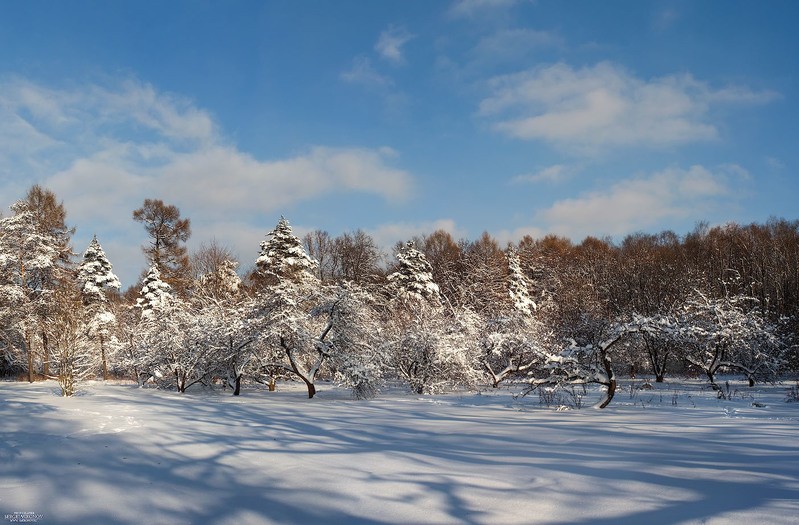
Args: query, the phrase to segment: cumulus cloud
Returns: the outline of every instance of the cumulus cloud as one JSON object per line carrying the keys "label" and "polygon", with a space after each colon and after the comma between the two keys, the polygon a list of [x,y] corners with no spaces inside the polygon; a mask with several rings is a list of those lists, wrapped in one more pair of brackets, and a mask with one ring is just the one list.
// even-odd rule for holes
{"label": "cumulus cloud", "polygon": [[480,102],[478,114],[491,120],[495,130],[519,139],[544,141],[579,151],[589,151],[604,147],[639,145],[657,146],[718,138],[718,129],[709,116],[711,105],[725,103],[766,103],[778,96],[773,92],[758,92],[742,86],[732,86],[716,89],[688,75],[676,75],[646,80],[635,77],[625,69],[608,61],[577,69],[562,63],[510,75],[495,77],[489,81],[490,95]]}
{"label": "cumulus cloud", "polygon": [[736,200],[734,187],[749,176],[746,170],[736,165],[725,165],[711,170],[698,164],[687,169],[671,168],[656,173],[617,182],[606,189],[587,193],[579,197],[561,200],[535,214],[536,223],[545,225],[545,231],[578,239],[588,235],[602,236],[607,235],[617,236],[653,227],[667,221],[704,218],[715,209],[721,206],[728,206]]}
{"label": "cumulus cloud", "polygon": [[398,242],[404,242],[416,236],[428,235],[438,230],[443,230],[448,232],[455,239],[466,238],[468,232],[458,227],[453,219],[446,218],[433,221],[426,221],[413,223],[405,222],[383,224],[367,231],[383,249],[389,251]]}
{"label": "cumulus cloud", "polygon": [[[106,249],[113,261],[115,255],[125,259],[120,277],[135,278],[143,260],[130,261],[129,252],[112,253],[117,239],[142,239],[133,244],[137,249],[145,236],[130,214],[147,198],[160,198],[178,206],[184,215],[191,218],[197,233],[224,221],[239,224],[239,232],[265,228],[258,223],[264,214],[274,214],[300,202],[341,193],[366,193],[391,202],[409,198],[413,184],[411,174],[392,166],[399,154],[390,148],[334,148],[316,145],[289,157],[262,160],[229,144],[221,135],[210,114],[187,99],[159,91],[147,84],[130,79],[111,85],[85,85],[59,91],[16,79],[0,83],[0,138],[10,139],[0,144],[0,193],[10,199],[21,197],[23,190],[35,181],[53,190],[68,209],[70,225],[78,226],[77,249],[95,233],[112,246]],[[250,234],[243,236],[256,247],[263,232],[257,238]],[[247,253],[247,247],[235,245],[234,249]]]}
{"label": "cumulus cloud", "polygon": [[393,63],[399,64],[405,61],[402,49],[404,45],[415,37],[405,27],[399,26],[391,26],[381,33],[374,48],[381,58]]}

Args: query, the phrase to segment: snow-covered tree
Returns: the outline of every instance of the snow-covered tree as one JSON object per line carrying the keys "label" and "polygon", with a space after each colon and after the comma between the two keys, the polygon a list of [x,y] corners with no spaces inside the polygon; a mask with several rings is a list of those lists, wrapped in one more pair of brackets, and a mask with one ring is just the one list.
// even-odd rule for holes
{"label": "snow-covered tree", "polygon": [[479,317],[468,309],[451,309],[433,308],[424,304],[414,307],[390,310],[384,320],[388,358],[392,371],[410,387],[413,392],[420,394],[431,394],[438,393],[457,387],[471,387],[480,380],[479,347]]}
{"label": "snow-covered tree", "polygon": [[587,318],[585,322],[587,330],[576,329],[584,334],[581,341],[570,339],[567,347],[558,353],[547,355],[545,369],[549,374],[542,378],[532,378],[530,390],[543,387],[553,387],[558,388],[570,385],[598,384],[605,388],[604,394],[594,406],[601,409],[607,407],[614,397],[617,387],[617,377],[613,365],[613,355],[616,347],[629,341],[629,336],[650,328],[646,320],[635,316],[630,322],[608,323],[600,320]]}
{"label": "snow-covered tree", "polygon": [[[26,358],[29,382],[34,380],[34,356],[33,341],[44,317],[49,311],[60,254],[59,241],[48,229],[40,227],[35,209],[26,201],[18,201],[11,206],[14,215],[0,219],[0,318],[7,347],[16,347],[19,351],[14,353],[13,358]],[[47,355],[42,355],[43,362],[48,363]]]}
{"label": "snow-covered tree", "polygon": [[190,303],[179,299],[173,298],[143,317],[134,338],[136,367],[142,375],[140,379],[148,379],[154,381],[161,388],[175,388],[182,393],[196,383],[207,382],[218,368],[221,360],[220,353],[224,340],[218,336],[219,320],[213,312],[198,308]]}
{"label": "snow-covered tree", "polygon": [[226,299],[231,297],[238,293],[241,289],[242,281],[237,272],[238,262],[228,259],[220,263],[218,267],[213,271],[202,275],[199,279],[197,286],[198,293],[201,295],[218,299]]}
{"label": "snow-covered tree", "polygon": [[517,252],[510,246],[506,252],[506,256],[509,270],[508,277],[508,288],[510,297],[513,303],[514,308],[523,314],[530,315],[537,309],[536,303],[531,299],[529,291],[528,281],[522,270],[520,259]]}
{"label": "snow-covered tree", "polygon": [[750,296],[726,294],[722,297],[712,298],[697,290],[683,305],[675,322],[679,329],[674,332],[683,349],[683,356],[688,362],[697,367],[705,374],[714,390],[721,392],[721,388],[716,382],[716,375],[721,370],[737,371],[745,374],[751,386],[759,378],[771,380],[777,376],[784,361],[781,352],[783,347],[774,325],[767,320],[757,306],[757,300]]}
{"label": "snow-covered tree", "polygon": [[373,374],[377,369],[370,360],[375,357],[370,341],[374,334],[372,327],[363,325],[369,318],[362,294],[356,285],[328,286],[310,286],[302,282],[283,281],[263,291],[258,299],[255,315],[255,330],[259,335],[259,346],[262,350],[261,361],[264,367],[273,369],[275,373],[286,372],[303,381],[308,389],[308,397],[312,398],[316,392],[315,382],[322,368],[332,364],[341,382],[351,387],[355,395],[367,397],[376,393],[375,378]]}
{"label": "snow-covered tree", "polygon": [[416,249],[414,241],[409,241],[396,255],[399,264],[397,270],[387,277],[400,299],[407,300],[425,301],[432,305],[440,305],[441,299],[438,285],[433,280],[431,267],[423,253]]}
{"label": "snow-covered tree", "polygon": [[56,378],[61,388],[62,396],[69,397],[75,394],[78,384],[87,379],[95,377],[100,361],[98,354],[89,339],[89,330],[81,308],[81,296],[76,290],[62,287],[55,292],[51,317],[47,320],[53,335],[52,340],[53,348],[52,352],[53,362],[56,369]]}
{"label": "snow-covered tree", "polygon": [[483,322],[480,340],[482,353],[481,362],[495,388],[504,380],[511,377],[523,377],[542,367],[545,361],[546,352],[552,343],[552,335],[541,322],[518,310]]}
{"label": "snow-covered tree", "polygon": [[119,279],[114,273],[112,266],[95,235],[83,255],[83,259],[78,269],[78,280],[84,304],[89,304],[108,301],[103,290],[108,288],[118,290],[121,286]]}
{"label": "snow-covered tree", "polygon": [[170,285],[161,280],[160,272],[157,266],[153,265],[149,270],[143,281],[143,283],[136,306],[141,312],[142,319],[150,317],[154,311],[166,307],[173,298]]}
{"label": "snow-covered tree", "polygon": [[109,345],[113,347],[117,346],[117,342],[112,330],[116,323],[115,317],[108,305],[108,301],[103,290],[109,288],[118,290],[121,286],[118,278],[113,272],[113,268],[95,235],[84,253],[83,260],[79,266],[77,279],[85,310],[88,336],[99,344],[102,367],[103,380],[108,380],[108,361]]}
{"label": "snow-covered tree", "polygon": [[268,235],[267,239],[261,242],[259,255],[256,261],[257,269],[261,276],[272,282],[286,280],[297,281],[316,280],[315,273],[319,263],[308,256],[299,239],[293,235],[288,219],[281,217],[276,226]]}
{"label": "snow-covered tree", "polygon": [[182,293],[188,284],[190,275],[189,260],[185,243],[191,235],[190,219],[181,217],[180,211],[175,205],[168,205],[159,199],[145,199],[141,208],[133,211],[133,219],[143,224],[150,238],[149,244],[142,247],[150,265],[158,267],[163,275],[163,280],[173,286],[178,292]]}

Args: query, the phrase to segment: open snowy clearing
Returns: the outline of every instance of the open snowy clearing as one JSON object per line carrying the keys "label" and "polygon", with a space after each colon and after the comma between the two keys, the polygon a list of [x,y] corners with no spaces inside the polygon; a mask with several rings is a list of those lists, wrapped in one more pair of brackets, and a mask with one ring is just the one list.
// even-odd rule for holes
{"label": "open snowy clearing", "polygon": [[55,382],[27,383],[0,382],[0,515],[6,522],[71,523],[245,524],[250,523],[464,523],[471,524],[550,523],[763,523],[776,524],[799,523],[799,403],[784,403],[787,384],[745,390],[731,401],[720,401],[697,385],[667,384],[654,391],[620,392],[609,408],[559,411],[540,407],[537,395],[517,400],[507,391],[421,397],[396,393],[368,401],[352,401],[344,391],[322,386],[317,398],[308,401],[300,385],[282,385],[279,392],[246,391],[239,399],[216,391],[179,394],[120,384],[90,383],[77,398],[60,398]]}

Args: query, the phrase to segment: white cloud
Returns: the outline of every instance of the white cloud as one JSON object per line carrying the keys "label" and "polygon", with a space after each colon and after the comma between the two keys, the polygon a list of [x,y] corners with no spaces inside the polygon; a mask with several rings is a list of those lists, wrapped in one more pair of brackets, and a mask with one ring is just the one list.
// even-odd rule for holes
{"label": "white cloud", "polygon": [[538,49],[563,45],[563,38],[551,31],[540,31],[523,28],[516,28],[512,29],[503,29],[489,35],[482,37],[471,51],[473,66],[491,63],[515,61]]}
{"label": "white cloud", "polygon": [[686,170],[672,168],[646,176],[621,181],[603,190],[587,193],[579,197],[558,201],[549,208],[535,214],[536,224],[545,224],[544,231],[579,239],[588,235],[601,236],[608,235],[617,236],[653,227],[671,220],[702,219],[722,205],[729,206],[736,198],[734,190],[735,184],[748,177],[747,171],[736,165],[727,165],[711,170],[697,164]]}
{"label": "white cloud", "polygon": [[663,8],[655,13],[654,24],[654,28],[658,31],[664,31],[672,27],[681,17],[681,13],[673,8]]}
{"label": "white cloud", "polygon": [[443,230],[448,232],[456,240],[467,237],[467,232],[457,226],[455,221],[447,218],[438,220],[414,223],[403,222],[399,223],[393,223],[380,225],[367,231],[384,250],[390,251],[397,242],[404,242],[416,236],[428,235],[438,230]]}
{"label": "white cloud", "polygon": [[402,48],[407,42],[414,38],[414,35],[410,33],[407,29],[401,26],[391,26],[382,32],[379,37],[377,42],[374,47],[377,53],[384,59],[397,64],[404,63],[404,58]]}
{"label": "white cloud", "polygon": [[42,183],[64,201],[70,224],[79,228],[74,245],[81,250],[95,232],[112,247],[106,250],[126,283],[136,278],[144,262],[141,256],[132,261],[129,250],[113,254],[114,243],[123,238],[137,248],[145,238],[140,226],[132,221],[131,214],[147,198],[160,198],[181,208],[182,215],[191,218],[197,242],[208,239],[206,231],[214,231],[217,224],[230,223],[251,234],[228,233],[234,249],[246,254],[257,248],[258,238],[252,246],[238,246],[238,240],[254,242],[250,229],[264,229],[260,222],[265,214],[276,214],[300,202],[346,193],[366,193],[393,203],[408,198],[414,189],[411,174],[392,166],[399,154],[391,148],[333,148],[316,145],[290,157],[260,160],[228,143],[220,135],[210,114],[183,98],[158,92],[153,86],[130,80],[112,85],[86,85],[67,90],[55,90],[18,80],[0,83],[0,138],[18,138],[0,144],[0,194],[10,200],[0,204],[6,206],[34,182]]}
{"label": "white cloud", "polygon": [[520,0],[456,0],[452,5],[448,11],[449,15],[456,18],[461,17],[471,18],[488,11],[497,10],[504,10],[518,3]]}
{"label": "white cloud", "polygon": [[490,95],[479,104],[479,115],[491,119],[495,130],[514,137],[527,140],[542,140],[576,151],[590,152],[601,147],[640,145],[656,146],[714,139],[718,136],[717,128],[709,119],[709,109],[715,103],[765,103],[778,96],[772,92],[756,92],[742,86],[729,86],[716,90],[689,75],[678,75],[646,80],[638,79],[620,66],[604,61],[595,66],[577,69],[562,63],[510,75],[496,77],[489,82]]}
{"label": "white cloud", "polygon": [[348,83],[356,84],[371,88],[385,88],[393,86],[393,80],[389,77],[382,75],[374,69],[369,58],[362,56],[353,59],[352,67],[348,70],[341,73],[340,78],[344,81]]}
{"label": "white cloud", "polygon": [[559,183],[569,178],[574,173],[575,169],[566,165],[556,164],[539,170],[533,173],[525,174],[517,176],[510,180],[514,184],[535,183],[545,182],[554,183]]}

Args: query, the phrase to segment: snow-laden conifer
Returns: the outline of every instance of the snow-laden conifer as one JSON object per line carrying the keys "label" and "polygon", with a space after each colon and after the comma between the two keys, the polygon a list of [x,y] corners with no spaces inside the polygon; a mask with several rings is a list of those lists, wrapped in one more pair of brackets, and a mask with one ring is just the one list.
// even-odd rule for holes
{"label": "snow-laden conifer", "polygon": [[200,277],[197,284],[201,295],[219,299],[228,298],[237,294],[241,287],[242,281],[237,272],[238,262],[227,259],[221,262],[214,271],[205,274]]}
{"label": "snow-laden conifer", "polygon": [[167,305],[172,297],[171,287],[161,279],[160,272],[154,264],[149,270],[143,281],[143,285],[136,306],[141,309],[143,319],[144,318],[151,316],[153,311],[161,309]]}
{"label": "snow-laden conifer", "polygon": [[399,265],[398,270],[388,276],[388,280],[396,289],[399,296],[404,299],[411,298],[419,300],[425,300],[434,305],[440,304],[441,298],[438,285],[433,281],[432,268],[423,253],[416,249],[413,241],[409,241],[396,255]]}
{"label": "snow-laden conifer", "polygon": [[256,261],[257,268],[262,275],[273,276],[280,280],[285,279],[295,281],[314,280],[314,273],[318,266],[318,262],[309,256],[304,249],[300,240],[293,234],[288,220],[281,216],[276,226],[268,235],[268,239],[261,242],[259,256]]}
{"label": "snow-laden conifer", "polygon": [[78,283],[82,300],[85,308],[86,335],[99,346],[102,365],[103,380],[108,380],[108,351],[114,349],[118,344],[112,330],[116,324],[116,319],[109,307],[103,290],[107,288],[118,289],[122,286],[95,235],[84,253],[83,260],[78,269]]}
{"label": "snow-laden conifer", "polygon": [[510,246],[506,252],[509,270],[508,280],[509,294],[513,302],[514,308],[518,311],[527,315],[531,315],[537,309],[537,305],[530,297],[529,292],[528,281],[521,268],[520,259],[516,251]]}
{"label": "snow-laden conifer", "polygon": [[95,235],[83,255],[83,260],[78,269],[78,280],[82,296],[85,303],[100,302],[105,302],[106,298],[103,292],[104,288],[120,289],[121,284],[118,278],[113,272],[113,268]]}

